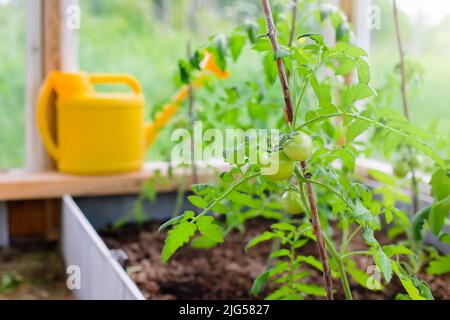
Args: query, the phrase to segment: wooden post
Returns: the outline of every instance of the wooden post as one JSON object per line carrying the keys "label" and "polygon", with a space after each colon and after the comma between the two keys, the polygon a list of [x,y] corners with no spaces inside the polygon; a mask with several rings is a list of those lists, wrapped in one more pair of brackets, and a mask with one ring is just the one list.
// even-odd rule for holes
{"label": "wooden post", "polygon": [[25,92],[26,110],[25,114],[26,146],[26,171],[31,172],[38,172],[49,167],[50,163],[49,159],[40,139],[36,123],[36,101],[38,94],[40,85],[43,78],[43,71],[42,62],[43,58],[42,33],[42,7],[40,1],[27,1],[25,4],[25,14],[26,30],[25,34],[26,44],[26,87]]}
{"label": "wooden post", "polygon": [[[36,172],[54,170],[56,166],[43,147],[36,124],[36,101],[38,96],[40,84],[52,71],[61,70],[61,0],[26,1],[26,49],[27,53],[26,82],[26,168],[27,172]],[[17,236],[21,237],[42,235],[48,240],[56,240],[59,236],[60,212],[60,200],[36,200],[38,201],[14,202],[8,203],[8,211],[10,215],[10,232],[12,237]],[[54,96],[48,111],[48,124],[56,142],[56,123],[57,113]]]}

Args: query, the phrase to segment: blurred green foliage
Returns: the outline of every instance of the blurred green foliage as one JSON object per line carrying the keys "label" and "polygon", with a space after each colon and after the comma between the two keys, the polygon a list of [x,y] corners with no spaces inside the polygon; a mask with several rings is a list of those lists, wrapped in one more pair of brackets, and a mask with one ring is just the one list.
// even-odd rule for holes
{"label": "blurred green foliage", "polygon": [[25,55],[24,44],[25,40],[24,33],[24,0],[16,0],[5,6],[0,5],[0,172],[2,168],[22,166],[24,161],[24,103]]}

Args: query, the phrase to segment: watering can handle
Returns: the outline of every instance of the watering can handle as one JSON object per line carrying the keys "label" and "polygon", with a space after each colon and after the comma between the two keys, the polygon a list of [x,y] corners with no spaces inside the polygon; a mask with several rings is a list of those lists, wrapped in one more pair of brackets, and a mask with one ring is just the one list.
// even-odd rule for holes
{"label": "watering can handle", "polygon": [[94,84],[106,83],[111,84],[125,84],[129,86],[133,91],[134,93],[138,94],[142,94],[142,89],[140,83],[133,77],[128,75],[114,74],[94,74],[89,76],[90,81]]}
{"label": "watering can handle", "polygon": [[39,92],[38,99],[37,111],[36,115],[38,128],[42,138],[42,141],[50,156],[56,160],[58,160],[59,156],[59,150],[50,133],[47,121],[47,112],[49,104],[49,100],[52,93],[54,89],[54,77],[55,73],[51,73],[44,82],[41,87]]}

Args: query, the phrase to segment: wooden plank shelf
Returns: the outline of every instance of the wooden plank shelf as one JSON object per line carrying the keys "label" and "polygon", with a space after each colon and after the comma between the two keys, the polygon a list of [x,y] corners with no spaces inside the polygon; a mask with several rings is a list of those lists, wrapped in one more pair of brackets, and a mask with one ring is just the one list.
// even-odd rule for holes
{"label": "wooden plank shelf", "polygon": [[[64,194],[69,194],[73,196],[95,196],[110,195],[133,194],[139,193],[142,185],[146,180],[156,176],[156,172],[160,172],[162,176],[167,176],[169,168],[169,164],[162,162],[150,162],[145,164],[144,168],[140,171],[129,173],[105,176],[82,176],[70,175],[52,171],[37,173],[10,173],[0,174],[0,201],[26,200],[41,199],[50,199],[61,198]],[[190,168],[174,168],[172,179],[167,183],[161,183],[156,186],[158,192],[168,192],[178,190],[180,181],[184,181],[187,187],[192,184],[192,177]],[[214,163],[210,164],[199,164],[199,182],[205,182],[213,178],[214,173],[221,172],[227,170],[227,165],[223,163]]]}

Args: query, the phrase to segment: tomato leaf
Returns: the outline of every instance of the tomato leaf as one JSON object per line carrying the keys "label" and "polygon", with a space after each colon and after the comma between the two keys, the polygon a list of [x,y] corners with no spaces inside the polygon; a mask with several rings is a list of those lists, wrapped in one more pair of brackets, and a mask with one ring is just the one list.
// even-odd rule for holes
{"label": "tomato leaf", "polygon": [[214,218],[210,216],[205,216],[205,215],[198,218],[196,224],[197,222],[197,227],[200,233],[205,237],[211,240],[212,241],[219,243],[223,243],[224,239],[223,238],[223,233],[220,227],[214,222]]}
{"label": "tomato leaf", "polygon": [[427,269],[427,273],[430,275],[439,275],[450,272],[450,255],[445,255],[447,256],[442,256],[430,262],[429,266]]}
{"label": "tomato leaf", "polygon": [[273,239],[277,237],[277,235],[271,232],[266,231],[262,234],[257,236],[249,241],[245,248],[245,251],[247,251],[258,244],[262,242],[264,242]]}
{"label": "tomato leaf", "polygon": [[197,229],[196,225],[190,222],[183,221],[177,225],[172,229],[168,233],[168,235],[165,241],[164,246],[162,252],[162,259],[164,263],[167,263],[172,255],[181,247],[191,239],[194,235]]}

